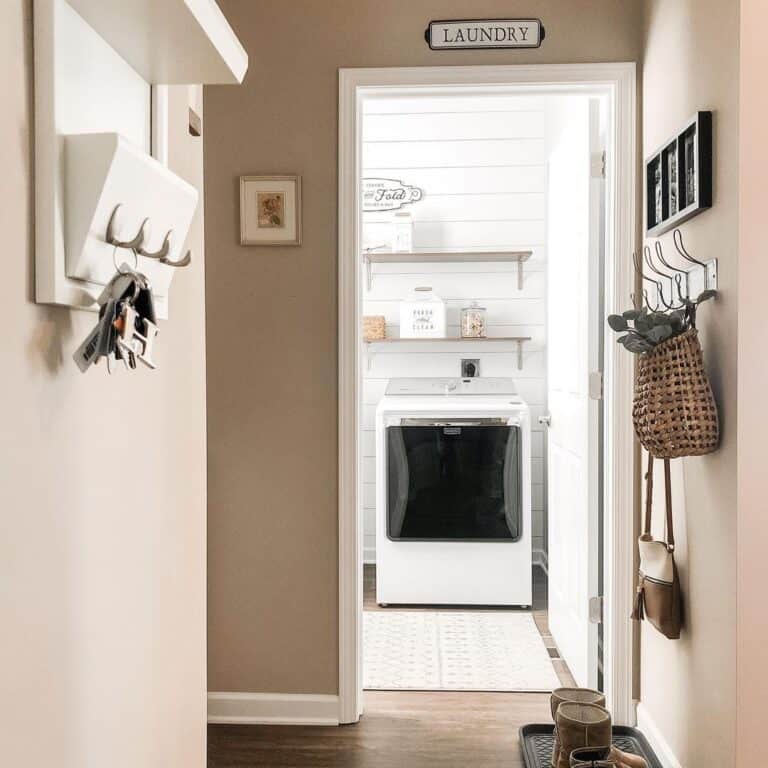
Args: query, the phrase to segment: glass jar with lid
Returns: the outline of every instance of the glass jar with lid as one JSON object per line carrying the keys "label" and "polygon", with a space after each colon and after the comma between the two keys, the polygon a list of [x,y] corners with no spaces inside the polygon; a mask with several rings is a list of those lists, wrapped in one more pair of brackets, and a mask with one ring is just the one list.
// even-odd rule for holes
{"label": "glass jar with lid", "polygon": [[461,334],[462,338],[485,338],[487,329],[486,308],[480,306],[475,300],[468,306],[461,309]]}
{"label": "glass jar with lid", "polygon": [[402,253],[410,253],[413,248],[413,222],[410,212],[402,212],[395,213],[392,225],[392,239],[391,248],[393,252]]}

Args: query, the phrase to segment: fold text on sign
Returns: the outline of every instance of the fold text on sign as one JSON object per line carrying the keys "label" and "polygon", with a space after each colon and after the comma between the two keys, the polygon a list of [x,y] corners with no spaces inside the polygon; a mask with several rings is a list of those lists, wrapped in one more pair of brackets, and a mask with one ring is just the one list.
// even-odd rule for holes
{"label": "fold text on sign", "polygon": [[423,192],[420,188],[405,184],[400,180],[380,178],[363,178],[362,183],[363,211],[367,212],[396,210],[405,205],[420,201],[423,197]]}
{"label": "fold text on sign", "polygon": [[425,35],[426,41],[433,50],[447,49],[526,48],[536,48],[540,46],[545,34],[541,21],[537,19],[488,19],[484,20],[461,20],[431,21]]}

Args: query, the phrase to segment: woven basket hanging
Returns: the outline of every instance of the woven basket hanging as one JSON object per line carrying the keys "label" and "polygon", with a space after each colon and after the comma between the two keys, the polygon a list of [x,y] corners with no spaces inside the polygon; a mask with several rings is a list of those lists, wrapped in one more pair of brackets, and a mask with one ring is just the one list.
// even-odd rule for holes
{"label": "woven basket hanging", "polygon": [[716,404],[704,366],[702,351],[695,328],[661,343],[651,351],[640,356],[633,407],[633,419],[635,431],[642,445],[656,458],[665,459],[702,455],[716,451],[719,439],[719,424]]}

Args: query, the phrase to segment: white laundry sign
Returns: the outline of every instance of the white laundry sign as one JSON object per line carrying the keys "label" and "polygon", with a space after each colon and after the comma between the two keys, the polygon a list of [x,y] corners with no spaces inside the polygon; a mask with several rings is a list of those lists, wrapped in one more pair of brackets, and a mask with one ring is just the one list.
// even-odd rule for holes
{"label": "white laundry sign", "polygon": [[540,19],[485,19],[483,20],[455,20],[431,21],[425,33],[426,40],[432,50],[451,49],[533,48],[539,47],[546,34]]}
{"label": "white laundry sign", "polygon": [[368,212],[397,210],[404,205],[410,204],[420,201],[423,197],[423,190],[417,187],[405,184],[400,180],[381,178],[363,178],[362,183],[363,211]]}

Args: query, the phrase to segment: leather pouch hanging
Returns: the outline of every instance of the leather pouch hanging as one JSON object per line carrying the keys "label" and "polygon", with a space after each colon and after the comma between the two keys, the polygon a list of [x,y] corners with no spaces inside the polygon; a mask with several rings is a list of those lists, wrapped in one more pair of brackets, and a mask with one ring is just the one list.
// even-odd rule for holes
{"label": "leather pouch hanging", "polygon": [[636,620],[646,619],[660,632],[669,639],[679,639],[682,621],[682,607],[679,577],[674,558],[674,541],[669,458],[664,460],[665,483],[666,523],[667,531],[665,540],[654,539],[651,534],[651,523],[653,496],[653,456],[649,454],[646,482],[646,496],[644,530],[638,541],[640,560],[636,598],[632,618]]}

